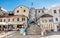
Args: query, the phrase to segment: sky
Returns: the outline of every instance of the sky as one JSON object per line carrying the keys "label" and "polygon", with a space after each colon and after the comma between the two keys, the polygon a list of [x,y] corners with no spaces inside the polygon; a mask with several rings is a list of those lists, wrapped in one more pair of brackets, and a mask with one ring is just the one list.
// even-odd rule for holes
{"label": "sky", "polygon": [[[42,8],[43,7],[48,8],[55,5],[60,5],[60,0],[0,0],[0,7],[2,7],[8,11],[10,11],[21,5],[22,5],[26,6],[30,8],[33,7],[39,9],[37,8]],[[32,4],[33,1],[33,6]]]}

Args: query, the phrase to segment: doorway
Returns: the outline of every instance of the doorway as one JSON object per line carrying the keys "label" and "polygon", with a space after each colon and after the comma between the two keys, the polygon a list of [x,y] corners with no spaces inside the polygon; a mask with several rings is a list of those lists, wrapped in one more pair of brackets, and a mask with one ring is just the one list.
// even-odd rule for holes
{"label": "doorway", "polygon": [[12,31],[14,27],[13,26],[11,23],[9,26],[8,24],[8,30],[11,31]]}
{"label": "doorway", "polygon": [[57,28],[58,31],[60,31],[60,25],[58,25]]}
{"label": "doorway", "polygon": [[0,31],[2,31],[2,26],[0,26]]}
{"label": "doorway", "polygon": [[3,30],[4,32],[7,28],[7,25],[3,25]]}
{"label": "doorway", "polygon": [[23,26],[23,25],[17,25],[18,30],[24,27]]}

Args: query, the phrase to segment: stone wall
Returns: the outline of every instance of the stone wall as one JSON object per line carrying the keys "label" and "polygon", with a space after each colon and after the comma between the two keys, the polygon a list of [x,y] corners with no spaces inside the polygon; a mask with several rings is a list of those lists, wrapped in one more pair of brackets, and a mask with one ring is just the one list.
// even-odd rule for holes
{"label": "stone wall", "polygon": [[27,28],[26,32],[27,31],[26,33],[30,35],[40,35],[41,34],[41,30],[39,26],[35,24],[29,24],[31,25]]}

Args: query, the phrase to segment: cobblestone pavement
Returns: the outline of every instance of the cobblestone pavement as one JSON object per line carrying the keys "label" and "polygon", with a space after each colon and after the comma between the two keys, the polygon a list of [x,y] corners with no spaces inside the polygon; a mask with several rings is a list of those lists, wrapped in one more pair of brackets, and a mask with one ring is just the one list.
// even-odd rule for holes
{"label": "cobblestone pavement", "polygon": [[5,37],[6,38],[60,38],[60,32],[52,32],[50,33],[46,36],[42,37],[39,35],[29,35],[23,36],[18,33],[20,32],[17,32],[9,36]]}
{"label": "cobblestone pavement", "polygon": [[60,35],[50,35],[52,36],[41,37],[42,38],[60,38]]}
{"label": "cobblestone pavement", "polygon": [[40,35],[28,35],[24,36],[19,34],[19,32],[17,32],[9,36],[3,37],[6,38],[41,38]]}
{"label": "cobblestone pavement", "polygon": [[56,32],[52,32],[47,34],[49,35],[46,36],[40,38],[60,38],[60,31]]}

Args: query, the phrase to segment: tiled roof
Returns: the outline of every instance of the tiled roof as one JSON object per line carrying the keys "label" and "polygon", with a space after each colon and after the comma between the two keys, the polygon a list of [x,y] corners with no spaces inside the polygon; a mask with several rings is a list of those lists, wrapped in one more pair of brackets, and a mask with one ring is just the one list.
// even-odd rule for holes
{"label": "tiled roof", "polygon": [[42,17],[40,18],[45,17],[53,17],[53,16],[49,14],[45,14],[39,17]]}
{"label": "tiled roof", "polygon": [[0,14],[0,18],[6,18],[17,17],[28,17],[24,15],[19,15],[7,16],[1,16]]}

